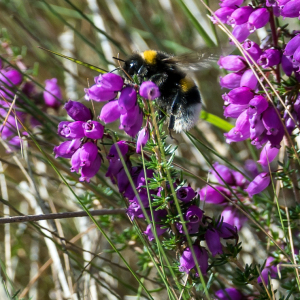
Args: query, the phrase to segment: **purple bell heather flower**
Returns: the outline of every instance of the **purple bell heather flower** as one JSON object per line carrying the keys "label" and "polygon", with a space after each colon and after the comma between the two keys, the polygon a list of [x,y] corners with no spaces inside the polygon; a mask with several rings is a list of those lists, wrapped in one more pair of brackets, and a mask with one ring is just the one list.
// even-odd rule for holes
{"label": "purple bell heather flower", "polygon": [[248,131],[245,127],[246,130],[243,135],[239,134],[238,133],[237,129],[234,127],[227,133],[223,135],[226,137],[226,143],[230,144],[232,142],[238,142],[243,141],[249,138],[250,136],[250,128]]}
{"label": "purple bell heather flower", "polygon": [[251,89],[251,90],[255,90],[257,86],[258,81],[255,75],[251,69],[247,69],[243,74],[241,78],[240,85],[242,87],[247,87]]}
{"label": "purple bell heather flower", "polygon": [[243,57],[238,55],[229,55],[224,57],[222,56],[221,56],[218,62],[218,64],[220,67],[230,71],[238,72],[246,68],[247,67],[247,63]]}
{"label": "purple bell heather flower", "polygon": [[[246,217],[242,214],[235,208],[231,206],[227,206],[223,211],[221,215],[223,217],[223,221],[224,227],[222,227],[222,235],[220,232],[220,236],[223,238],[232,238],[233,234],[232,232],[232,228],[236,227],[238,231],[240,230],[247,220],[247,217]],[[228,227],[231,226],[233,227]],[[234,232],[236,231],[235,229]]]}
{"label": "purple bell heather flower", "polygon": [[109,102],[102,107],[99,119],[105,123],[105,124],[113,122],[120,118],[120,114],[121,114],[119,109],[118,100],[114,100]]}
{"label": "purple bell heather flower", "polygon": [[295,125],[294,119],[297,123],[297,114],[295,111],[291,113],[291,114],[293,118],[291,118],[286,112],[285,121],[285,125],[287,130],[289,134],[291,134],[295,128],[296,124]]}
{"label": "purple bell heather flower", "polygon": [[294,0],[287,2],[283,7],[281,11],[281,16],[283,17],[294,18],[299,17],[300,11],[300,0]]}
{"label": "purple bell heather flower", "polygon": [[277,7],[278,6],[278,2],[275,0],[267,0],[266,2],[266,6],[269,7]]}
{"label": "purple bell heather flower", "polygon": [[85,123],[84,123],[83,127],[84,131],[84,135],[89,138],[94,139],[102,139],[104,132],[104,126],[98,122],[96,121],[89,121]]}
{"label": "purple bell heather flower", "polygon": [[[148,236],[149,241],[151,241],[155,239],[154,232],[155,231],[152,231],[153,224],[149,224],[146,229],[146,231],[144,231],[144,234]],[[162,226],[157,224],[155,224],[156,232],[157,236],[159,236],[166,232],[167,230],[167,228],[162,228]]]}
{"label": "purple bell heather flower", "polygon": [[223,7],[233,7],[240,6],[243,2],[243,0],[220,0],[220,6]]}
{"label": "purple bell heather flower", "polygon": [[119,129],[125,130],[129,130],[130,128],[130,127],[134,126],[137,121],[137,120],[139,113],[139,106],[137,105],[135,105],[132,109],[128,110],[125,114],[121,114],[120,117],[120,124]]}
{"label": "purple bell heather flower", "polygon": [[231,73],[224,76],[225,77],[220,77],[220,84],[222,88],[232,89],[236,88],[240,86],[241,78],[242,78],[242,74],[236,73]]}
{"label": "purple bell heather flower", "polygon": [[[7,119],[6,123],[0,126],[0,136],[4,139],[6,139],[15,134],[17,134],[17,128],[19,129],[23,128],[22,127],[18,120],[16,120],[14,116],[10,115],[7,118]],[[7,114],[5,110],[3,110],[4,114],[5,118]]]}
{"label": "purple bell heather flower", "polygon": [[267,8],[259,8],[250,14],[248,21],[248,28],[251,33],[258,29],[263,27],[268,23],[270,16],[270,14]]}
{"label": "purple bell heather flower", "polygon": [[138,135],[136,147],[136,153],[141,153],[141,148],[145,146],[149,138],[149,131],[147,127],[145,127],[141,130],[140,131]]}
{"label": "purple bell heather flower", "polygon": [[[116,177],[119,190],[120,193],[123,193],[125,191],[127,187],[130,183],[128,177],[126,173],[125,168],[122,168],[118,173]],[[129,168],[131,167],[127,166],[129,170],[131,169]]]}
{"label": "purple bell heather flower", "polygon": [[95,78],[95,82],[97,86],[98,87],[108,91],[114,92],[121,91],[122,88],[124,83],[124,79],[120,76],[116,74],[112,73],[104,73],[106,74],[101,74],[97,77]]}
{"label": "purple bell heather flower", "polygon": [[[232,32],[233,35],[240,43],[245,41],[248,37],[250,34],[250,32],[248,28],[248,24],[247,23],[243,23],[245,24],[237,25],[235,26]],[[230,43],[233,44],[233,42]]]}
{"label": "purple bell heather flower", "polygon": [[286,46],[283,54],[286,56],[290,56],[294,55],[294,53],[299,46],[300,44],[300,34],[298,34],[289,41]]}
{"label": "purple bell heather flower", "polygon": [[227,117],[233,118],[236,118],[244,111],[248,108],[248,104],[242,105],[232,104],[227,105],[229,106],[224,107],[224,115],[227,119]]}
{"label": "purple bell heather flower", "polygon": [[136,189],[142,188],[141,187],[146,185],[146,178],[147,175],[147,179],[152,178],[153,178],[154,172],[153,170],[149,169],[146,170],[146,175],[146,177],[143,169],[142,169],[139,174],[137,178],[136,185]]}
{"label": "purple bell heather flower", "polygon": [[248,104],[250,100],[254,97],[254,93],[252,92],[250,88],[246,87],[239,87],[234,89],[227,94],[223,94],[222,98],[229,103],[243,105]]}
{"label": "purple bell heather flower", "polygon": [[[235,10],[235,8],[229,7],[223,7],[214,12],[217,18],[221,21],[221,22],[226,24],[228,21],[228,19],[230,16]],[[215,16],[212,16],[210,17],[214,25],[218,23],[218,21],[215,17]]]}
{"label": "purple bell heather flower", "polygon": [[279,148],[275,147],[271,147],[271,143],[269,141],[264,147],[261,152],[260,154],[260,158],[257,162],[264,166],[268,166],[268,164],[272,162],[276,157],[279,151]]}
{"label": "purple bell heather flower", "polygon": [[224,184],[224,182],[228,184],[229,185],[233,185],[235,181],[232,172],[232,170],[226,166],[222,165],[217,162],[216,161],[213,165],[213,169],[211,171],[212,174],[217,180],[220,184]]}
{"label": "purple bell heather flower", "polygon": [[78,121],[87,121],[92,119],[92,115],[90,109],[89,109],[83,104],[82,103],[70,100],[64,105],[64,107],[68,114],[73,120]]}
{"label": "purple bell heather flower", "polygon": [[58,128],[58,132],[57,130],[58,135],[59,135],[65,138],[68,136],[66,135],[70,133],[69,132],[68,125],[72,122],[68,121],[63,121],[59,123]]}
{"label": "purple bell heather flower", "polygon": [[272,67],[273,66],[278,65],[281,61],[281,54],[279,50],[275,49],[267,49],[260,57],[257,62],[260,65],[264,68]]}
{"label": "purple bell heather flower", "polygon": [[[110,177],[111,181],[114,183],[116,183],[115,178],[123,167],[121,160],[114,160],[116,161],[110,160],[109,162],[109,166],[106,174],[105,175],[106,177]],[[134,193],[133,194],[134,196]]]}
{"label": "purple bell heather flower", "polygon": [[251,144],[256,146],[257,149],[260,149],[269,139],[267,138],[271,137],[269,134],[269,136],[264,133],[259,136],[253,139],[251,139]]}
{"label": "purple bell heather flower", "polygon": [[249,138],[250,134],[250,126],[249,117],[247,111],[245,111],[240,114],[236,121],[234,133],[242,138],[246,139]]}
{"label": "purple bell heather flower", "polygon": [[77,149],[75,153],[72,155],[71,160],[71,166],[70,170],[71,172],[75,172],[78,173],[81,166],[81,161],[80,156],[81,148]]}
{"label": "purple bell heather flower", "polygon": [[14,85],[18,85],[22,82],[23,78],[21,73],[15,69],[9,68],[8,69],[2,70],[0,72],[0,84],[4,84],[10,87]]}
{"label": "purple bell heather flower", "polygon": [[248,175],[249,173],[249,177],[250,177],[254,178],[255,177],[259,174],[258,171],[257,165],[255,161],[251,159],[247,159],[245,162],[244,167],[247,172]]}
{"label": "purple bell heather flower", "polygon": [[195,205],[191,205],[188,209],[185,215],[185,219],[191,223],[195,223],[199,224],[201,221],[203,216],[203,212],[199,207]]}
{"label": "purple bell heather flower", "polygon": [[136,103],[137,101],[137,94],[134,88],[130,86],[127,86],[122,90],[118,101],[120,113],[123,114],[124,114],[129,110],[131,110]]}
{"label": "purple bell heather flower", "polygon": [[240,186],[238,187],[244,188],[247,183],[248,186],[248,182],[246,178],[238,171],[233,171],[232,169],[232,173],[234,177],[235,182],[234,185],[236,186]]}
{"label": "purple bell heather flower", "polygon": [[84,144],[83,145],[80,149],[81,149],[80,154],[80,158],[81,162],[80,166],[89,166],[93,163],[96,158],[98,153],[98,149],[97,145],[92,142],[88,142]]}
{"label": "purple bell heather flower", "polygon": [[117,144],[122,155],[124,157],[127,153],[129,149],[128,146],[125,141],[119,141],[111,146],[110,150],[107,156],[107,159],[111,161],[116,161],[120,159],[118,152],[116,146],[117,148],[116,144]]}
{"label": "purple bell heather flower", "polygon": [[[248,40],[247,40],[243,43],[243,47],[250,56],[252,57],[254,61],[257,61],[259,59],[263,52],[260,48],[259,45],[252,41]],[[250,63],[252,63],[251,61],[250,59]]]}
{"label": "purple bell heather flower", "polygon": [[54,150],[55,158],[60,157],[67,158],[71,158],[74,153],[80,146],[80,139],[75,139],[71,141],[66,141],[62,143],[58,146],[54,147],[53,152]]}
{"label": "purple bell heather flower", "polygon": [[267,131],[267,135],[276,135],[281,127],[282,129],[282,124],[280,119],[276,110],[273,106],[270,106],[263,112],[262,116],[262,120],[265,127]]}
{"label": "purple bell heather flower", "polygon": [[91,99],[97,102],[107,101],[112,100],[117,96],[117,92],[106,89],[104,88],[106,87],[99,87],[96,85],[94,85],[89,88],[84,89],[84,90],[86,94],[85,96],[85,100],[89,101]]}
{"label": "purple bell heather flower", "polygon": [[259,193],[266,189],[269,185],[271,181],[270,174],[265,172],[264,172],[262,173],[261,173],[257,176],[254,179],[249,185],[247,189],[245,190],[249,195],[252,199],[253,195],[254,195]]}
{"label": "purple bell heather flower", "polygon": [[244,299],[244,297],[237,289],[233,288],[227,288],[224,290],[218,290],[215,294],[216,298],[220,300],[240,300]]}
{"label": "purple bell heather flower", "polygon": [[151,81],[146,81],[142,83],[139,90],[139,94],[143,97],[149,100],[153,100],[160,97],[160,93],[159,89],[157,85]]}
{"label": "purple bell heather flower", "polygon": [[221,204],[227,202],[225,196],[229,196],[230,198],[230,192],[226,189],[220,186],[215,186],[215,190],[213,187],[209,186],[206,186],[203,188],[198,192],[200,197],[200,200],[208,203],[217,204]]}
{"label": "purple bell heather flower", "polygon": [[243,24],[247,22],[249,17],[252,13],[254,9],[250,6],[243,6],[245,7],[238,8],[232,13],[228,21],[229,25],[239,25]]}
{"label": "purple bell heather flower", "polygon": [[259,139],[260,137],[266,133],[264,125],[261,118],[261,115],[253,115],[249,117],[250,125],[250,139],[253,140]]}
{"label": "purple bell heather flower", "polygon": [[213,257],[217,255],[218,254],[223,254],[222,245],[220,241],[220,237],[219,234],[216,230],[212,229],[208,229],[204,235],[206,243],[208,248],[212,254]]}
{"label": "purple bell heather flower", "polygon": [[299,46],[294,53],[293,58],[293,62],[299,63],[300,61],[300,44]]}
{"label": "purple bell heather flower", "polygon": [[262,283],[262,277],[264,281],[267,285],[269,282],[269,274],[271,278],[277,278],[277,272],[278,274],[277,268],[274,264],[272,265],[271,265],[274,260],[274,258],[272,257],[268,257],[266,261],[265,267],[262,271],[260,276],[257,278],[257,282],[260,283]]}
{"label": "purple bell heather flower", "polygon": [[249,106],[248,111],[247,111],[249,116],[255,114],[261,114],[267,109],[269,105],[267,99],[264,97],[260,95],[256,95],[251,101],[250,99]]}
{"label": "purple bell heather flower", "polygon": [[[222,222],[219,223],[218,226],[217,230],[220,237],[224,239],[230,239],[237,238],[238,234],[237,231],[237,227],[234,225],[230,224],[226,222],[224,222],[224,218],[222,216]],[[220,223],[220,227],[219,225]]]}
{"label": "purple bell heather flower", "polygon": [[178,199],[179,200],[183,202],[188,202],[195,198],[196,194],[196,192],[190,187],[181,187],[176,191],[176,195]]}
{"label": "purple bell heather flower", "polygon": [[190,248],[189,247],[185,248],[180,258],[180,262],[179,271],[187,273],[196,266],[196,262],[198,264],[203,275],[205,275],[208,266],[207,263],[208,260],[207,253],[205,253],[205,250],[197,245],[193,245],[193,250],[195,255],[196,261],[194,260],[192,252]]}
{"label": "purple bell heather flower", "polygon": [[80,181],[90,182],[90,179],[96,175],[99,170],[101,166],[101,158],[99,154],[98,154],[95,159],[93,163],[89,166],[83,166],[81,170],[81,177],[79,178],[79,182]]}
{"label": "purple bell heather flower", "polygon": [[[71,139],[77,138],[81,138],[85,136],[84,133],[84,128],[85,122],[81,121],[76,121],[74,122],[70,122],[65,130],[66,133],[67,131],[66,137],[69,138],[73,138]],[[70,132],[67,132],[68,131]]]}
{"label": "purple bell heather flower", "polygon": [[139,110],[135,124],[128,129],[124,129],[124,130],[129,136],[134,137],[137,135],[141,128],[143,123],[143,114],[142,110]]}
{"label": "purple bell heather flower", "polygon": [[57,108],[61,105],[62,95],[61,90],[57,82],[57,79],[55,78],[51,78],[53,79],[46,80],[45,83],[45,90],[43,93],[45,104],[50,107]]}
{"label": "purple bell heather flower", "polygon": [[283,54],[281,61],[282,68],[284,72],[287,76],[291,76],[293,72],[294,68],[293,67],[293,63],[284,55]]}

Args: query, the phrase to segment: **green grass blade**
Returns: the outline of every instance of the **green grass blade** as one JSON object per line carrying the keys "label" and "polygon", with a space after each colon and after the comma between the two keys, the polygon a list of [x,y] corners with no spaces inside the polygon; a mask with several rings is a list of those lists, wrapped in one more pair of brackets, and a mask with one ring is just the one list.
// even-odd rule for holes
{"label": "green grass blade", "polygon": [[231,130],[234,126],[235,125],[233,125],[221,118],[217,116],[207,112],[203,110],[202,109],[200,116],[201,119],[206,121],[215,126],[227,132]]}

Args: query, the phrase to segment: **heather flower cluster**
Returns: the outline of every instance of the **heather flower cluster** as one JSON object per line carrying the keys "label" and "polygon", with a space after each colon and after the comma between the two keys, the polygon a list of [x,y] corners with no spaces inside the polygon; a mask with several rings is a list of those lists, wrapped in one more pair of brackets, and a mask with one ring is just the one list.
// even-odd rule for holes
{"label": "heather flower cluster", "polygon": [[[18,108],[18,104],[24,104],[23,96],[29,99],[34,99],[38,98],[40,93],[37,90],[35,84],[31,81],[26,81],[20,71],[10,66],[5,66],[0,59],[0,115],[2,120],[8,119],[0,126],[1,136],[4,140],[7,140],[12,149],[20,147],[21,139],[22,135],[27,137],[28,133],[23,129],[21,123],[24,123],[28,118],[31,129],[41,124],[34,116],[27,114],[18,110],[14,110],[14,113],[10,112],[10,115],[6,116],[9,110],[12,102],[16,96],[16,101],[13,108]],[[43,95],[45,105],[49,107],[58,108],[61,104],[62,96],[60,88],[57,83],[57,79],[53,78],[45,81],[46,86]]]}
{"label": "heather flower cluster", "polygon": [[[250,197],[260,192],[270,184],[271,179],[267,171],[268,164],[275,160],[279,151],[285,133],[291,134],[296,127],[300,119],[300,93],[292,91],[285,98],[285,109],[279,101],[274,98],[273,104],[262,90],[261,83],[265,86],[268,92],[272,95],[272,91],[258,73],[254,73],[243,56],[235,55],[230,55],[225,57],[221,57],[218,63],[220,67],[231,72],[220,79],[220,87],[230,89],[230,92],[223,94],[224,105],[224,116],[236,119],[235,127],[225,134],[227,143],[243,141],[250,138],[252,144],[258,148],[262,148],[258,162],[262,167],[264,172],[258,175],[250,184],[247,191]],[[247,40],[248,36],[256,30],[266,25],[270,22],[274,22],[272,15],[292,18],[299,17],[300,1],[267,1],[265,5],[253,6],[241,6],[244,1],[221,1],[221,8],[214,12],[220,21],[233,27],[232,35],[241,43],[246,55],[252,58],[265,72],[268,77],[273,74],[278,83],[280,82],[280,65],[285,76],[295,76],[294,82],[300,79],[300,35],[296,33],[287,36],[292,37],[283,49],[278,48],[278,39],[283,36],[283,31],[272,32],[272,41],[267,43],[263,42],[260,46],[251,40]],[[214,23],[218,22],[216,18],[211,18]],[[253,64],[251,58],[249,62]]]}

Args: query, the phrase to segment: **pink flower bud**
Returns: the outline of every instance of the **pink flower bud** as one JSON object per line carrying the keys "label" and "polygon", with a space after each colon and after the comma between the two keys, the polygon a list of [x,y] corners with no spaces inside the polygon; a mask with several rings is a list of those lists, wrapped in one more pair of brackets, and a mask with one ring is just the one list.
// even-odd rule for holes
{"label": "pink flower bud", "polygon": [[264,147],[261,152],[260,155],[260,159],[257,161],[263,166],[268,166],[268,164],[272,162],[276,157],[279,151],[279,148],[275,147],[271,147],[271,143],[269,141]]}
{"label": "pink flower bud", "polygon": [[45,104],[48,106],[55,108],[59,107],[61,105],[62,95],[59,85],[57,83],[57,79],[55,78],[51,78],[53,79],[46,80],[45,83],[45,90],[43,93]]}
{"label": "pink flower bud", "polygon": [[160,92],[158,86],[154,83],[150,81],[146,81],[142,83],[140,87],[139,94],[143,97],[149,100],[153,100],[160,97]]}
{"label": "pink flower bud", "polygon": [[101,166],[101,158],[99,154],[98,154],[93,162],[90,166],[86,166],[86,165],[82,167],[81,172],[81,177],[79,178],[79,182],[80,181],[90,182],[90,179],[96,175],[99,170]]}
{"label": "pink flower bud", "polygon": [[250,14],[248,22],[248,28],[251,33],[258,29],[263,27],[268,23],[270,16],[270,14],[267,8],[259,8]]}
{"label": "pink flower bud", "polygon": [[266,189],[269,185],[271,181],[271,179],[269,173],[262,173],[260,174],[254,178],[255,179],[251,182],[250,183],[247,189],[245,190],[249,195],[252,199],[253,195],[254,195],[259,193]]}
{"label": "pink flower bud", "polygon": [[89,121],[85,123],[84,124],[84,133],[86,137],[93,139],[100,139],[103,137],[104,129],[103,125],[96,121]]}
{"label": "pink flower bud", "polygon": [[118,100],[114,100],[109,102],[102,107],[99,119],[105,123],[105,124],[113,122],[118,119],[120,118],[120,114]]}
{"label": "pink flower bud", "polygon": [[122,88],[124,83],[124,79],[120,76],[116,74],[112,73],[107,73],[103,74],[100,74],[99,76],[95,78],[95,82],[97,86],[98,87],[103,89],[104,90],[110,91],[114,92],[121,91]]}
{"label": "pink flower bud", "polygon": [[149,138],[149,131],[147,127],[145,127],[139,132],[138,136],[136,148],[136,153],[141,153],[141,148],[145,146]]}
{"label": "pink flower bud", "polygon": [[243,6],[245,7],[238,8],[232,13],[228,21],[229,24],[232,25],[239,25],[243,24],[247,22],[250,15],[253,11],[254,9],[250,6]]}

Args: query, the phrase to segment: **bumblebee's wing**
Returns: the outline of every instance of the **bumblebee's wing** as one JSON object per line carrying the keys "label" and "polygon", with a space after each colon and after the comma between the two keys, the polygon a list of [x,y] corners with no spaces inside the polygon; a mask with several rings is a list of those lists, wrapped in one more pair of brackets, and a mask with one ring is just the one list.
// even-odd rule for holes
{"label": "bumblebee's wing", "polygon": [[194,53],[189,53],[176,56],[174,56],[163,59],[164,62],[168,64],[173,64],[185,69],[196,70],[203,68],[209,68],[213,62],[215,62],[220,58],[219,55],[213,53],[201,52],[192,52]]}

